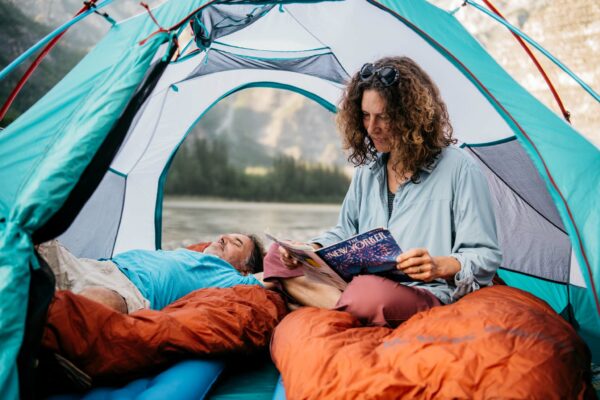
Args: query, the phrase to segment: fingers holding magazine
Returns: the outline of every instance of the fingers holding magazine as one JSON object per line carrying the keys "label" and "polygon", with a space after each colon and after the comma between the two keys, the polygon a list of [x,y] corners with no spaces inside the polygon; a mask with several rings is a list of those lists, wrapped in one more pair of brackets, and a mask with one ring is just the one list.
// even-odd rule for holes
{"label": "fingers holding magazine", "polygon": [[278,250],[280,254],[280,258],[283,264],[289,269],[294,269],[298,267],[299,266],[298,259],[291,256],[287,249],[283,246],[279,246]]}
{"label": "fingers holding magazine", "polygon": [[[287,245],[295,247],[303,251],[295,252],[288,247],[281,245],[281,242],[278,249],[282,263],[289,269],[294,269],[300,266],[299,262],[300,263],[304,261],[306,257],[304,251],[311,251],[318,250],[322,246],[316,243],[307,243],[295,241],[284,241]],[[272,236],[268,235],[273,240]]]}

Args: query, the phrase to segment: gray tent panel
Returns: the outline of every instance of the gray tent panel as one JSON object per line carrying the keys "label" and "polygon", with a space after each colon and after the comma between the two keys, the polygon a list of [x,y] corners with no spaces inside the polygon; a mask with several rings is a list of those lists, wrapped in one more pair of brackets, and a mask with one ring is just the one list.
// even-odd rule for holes
{"label": "gray tent panel", "polygon": [[208,62],[200,61],[199,65],[191,72],[185,80],[213,73],[231,70],[247,69],[280,70],[300,73],[317,77],[338,83],[343,83],[348,79],[348,75],[334,55],[328,52],[299,57],[290,57],[289,52],[285,58],[275,58],[265,57],[261,51],[254,51],[254,56],[241,55],[228,52],[213,47],[208,54]]}
{"label": "gray tent panel", "polygon": [[192,20],[192,27],[196,41],[197,46],[202,49],[210,47],[213,41],[219,38],[230,34],[250,25],[269,12],[275,6],[271,4],[264,5],[246,4],[214,4],[205,8],[196,14]]}
{"label": "gray tent panel", "polygon": [[566,232],[564,226],[554,203],[541,177],[522,147],[516,139],[492,146],[468,147],[476,156],[515,192],[538,213],[562,231]]}
{"label": "gray tent panel", "polygon": [[125,192],[126,178],[111,171],[108,171],[94,193],[87,202],[69,228],[57,239],[62,243],[76,256],[87,258],[111,258],[121,217]]}
{"label": "gray tent panel", "polygon": [[[571,245],[568,237],[561,228],[545,217],[537,210],[533,208],[532,204],[543,204],[543,194],[535,193],[532,188],[518,186],[527,183],[526,177],[517,181],[505,181],[496,170],[492,171],[489,166],[500,159],[515,161],[512,156],[506,152],[515,151],[513,147],[506,144],[489,147],[485,152],[479,152],[477,159],[485,172],[487,177],[495,209],[499,240],[503,255],[502,268],[531,275],[557,282],[568,283],[570,263]],[[522,195],[516,192],[509,183],[521,189],[529,189]],[[537,186],[538,190],[546,191],[543,186]],[[530,176],[529,181],[534,180]]]}

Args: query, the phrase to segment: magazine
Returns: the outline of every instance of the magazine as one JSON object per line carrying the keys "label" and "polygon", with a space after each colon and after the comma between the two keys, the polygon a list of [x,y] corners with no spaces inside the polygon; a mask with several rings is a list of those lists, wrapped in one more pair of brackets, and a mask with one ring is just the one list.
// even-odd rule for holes
{"label": "magazine", "polygon": [[402,252],[400,248],[388,230],[384,228],[376,228],[332,245],[316,250],[308,244],[280,240],[267,233],[267,237],[286,249],[291,256],[300,262],[306,276],[311,279],[333,286],[343,291],[348,283],[357,274],[376,274],[391,271],[395,273],[401,273],[395,269],[396,259]]}

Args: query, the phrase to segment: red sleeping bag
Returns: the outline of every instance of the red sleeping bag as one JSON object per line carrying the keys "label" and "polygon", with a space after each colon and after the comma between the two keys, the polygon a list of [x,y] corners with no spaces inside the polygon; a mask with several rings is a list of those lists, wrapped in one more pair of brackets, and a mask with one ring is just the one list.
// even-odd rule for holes
{"label": "red sleeping bag", "polygon": [[546,303],[523,291],[505,286],[496,286],[480,290],[465,297],[455,304],[434,308],[416,315],[395,329],[379,327],[360,327],[359,322],[348,313],[306,307],[290,314],[276,327],[271,346],[272,357],[281,374],[288,399],[437,399],[473,398],[572,399],[593,396],[587,379],[591,360],[587,348],[570,325],[554,312]]}
{"label": "red sleeping bag", "polygon": [[47,349],[55,352],[66,358],[93,378],[107,380],[127,374],[136,374],[154,369],[154,367],[195,355],[220,355],[235,352],[250,352],[269,343],[273,329],[285,314],[285,304],[278,294],[257,286],[238,286],[224,289],[213,288],[195,291],[173,303],[160,311],[142,310],[129,315],[122,314],[84,297],[65,291],[58,291],[50,307],[42,344]]}

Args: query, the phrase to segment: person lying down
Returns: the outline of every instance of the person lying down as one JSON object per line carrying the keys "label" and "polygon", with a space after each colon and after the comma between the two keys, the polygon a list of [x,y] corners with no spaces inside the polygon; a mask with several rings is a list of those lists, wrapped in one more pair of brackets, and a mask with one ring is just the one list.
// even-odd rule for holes
{"label": "person lying down", "polygon": [[56,290],[68,290],[102,304],[123,313],[130,313],[143,309],[161,310],[167,305],[196,290],[207,288],[225,288],[237,285],[256,285],[263,286],[262,277],[264,248],[256,236],[234,233],[221,235],[201,252],[185,249],[169,251],[157,250],[133,250],[121,253],[110,259],[96,259],[77,258],[56,240],[50,241],[39,245],[37,250],[56,276]]}

